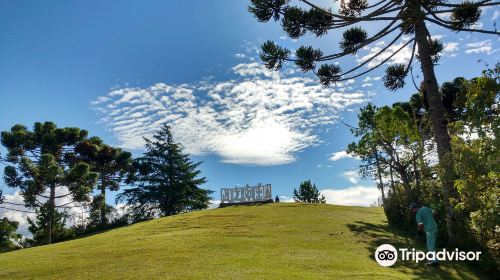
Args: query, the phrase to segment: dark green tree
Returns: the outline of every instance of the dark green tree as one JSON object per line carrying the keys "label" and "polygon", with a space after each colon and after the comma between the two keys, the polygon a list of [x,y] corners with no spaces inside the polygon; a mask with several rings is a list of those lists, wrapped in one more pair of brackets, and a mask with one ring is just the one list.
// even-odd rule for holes
{"label": "dark green tree", "polygon": [[[131,154],[118,148],[107,145],[98,137],[93,137],[79,143],[75,149],[78,158],[90,164],[92,171],[98,174],[97,188],[101,193],[93,198],[92,209],[98,207],[100,213],[98,217],[92,216],[93,219],[98,218],[101,225],[105,225],[108,221],[107,215],[110,213],[110,209],[106,204],[106,190],[115,191],[119,190],[120,185],[123,181],[125,175],[131,165]],[[91,221],[94,225],[96,221]]]}
{"label": "dark green tree", "polygon": [[[90,165],[81,161],[76,161],[74,149],[76,145],[87,138],[87,131],[75,127],[59,128],[52,122],[36,122],[32,131],[28,130],[25,126],[19,124],[12,127],[10,131],[2,131],[1,136],[1,143],[9,150],[6,159],[8,163],[4,171],[4,179],[7,186],[18,189],[23,196],[26,207],[40,210],[46,204],[48,217],[45,221],[47,244],[52,242],[53,223],[57,208],[64,208],[66,203],[62,204],[61,199],[65,198],[77,202],[90,201],[89,194],[92,190],[97,178],[97,174],[91,171]],[[64,194],[56,194],[57,191],[64,192],[67,188],[68,192]]]}
{"label": "dark green tree", "polygon": [[4,252],[9,251],[16,249],[17,246],[14,244],[13,240],[18,240],[22,238],[21,234],[16,233],[17,228],[18,230],[18,225],[19,223],[15,221],[11,221],[6,217],[5,217],[0,220],[0,252]]}
{"label": "dark green tree", "polygon": [[468,217],[468,221],[473,233],[477,236],[481,243],[487,245],[500,262],[500,253],[497,246],[500,242],[500,236],[497,231],[500,223],[500,124],[500,110],[498,100],[500,100],[500,63],[495,68],[485,71],[482,76],[469,80],[464,80],[460,83],[464,88],[464,98],[455,103],[456,111],[464,112],[458,120],[454,123],[452,129],[452,141],[455,157],[455,165],[458,179],[454,182],[459,192],[460,198],[457,207],[463,211]]}
{"label": "dark green tree", "polygon": [[296,202],[309,203],[326,203],[326,200],[324,196],[320,194],[315,184],[312,184],[310,180],[308,180],[301,183],[298,192],[294,187],[293,197]]}
{"label": "dark green tree", "polygon": [[[377,181],[377,185],[381,191],[385,210],[389,223],[410,226],[414,226],[414,221],[408,217],[407,205],[411,202],[418,201],[424,180],[430,178],[430,169],[426,164],[424,156],[427,147],[425,141],[428,134],[426,128],[419,127],[419,124],[425,124],[418,115],[420,108],[412,107],[419,104],[418,96],[412,96],[413,102],[399,102],[392,105],[378,108],[370,104],[361,109],[358,115],[358,127],[352,127],[351,132],[359,139],[348,145],[347,152],[361,159],[363,163],[360,166],[360,174],[365,178],[372,178]],[[387,193],[392,197],[390,201],[386,200]]]}
{"label": "dark green tree", "polygon": [[201,172],[197,169],[201,162],[195,164],[189,159],[188,155],[183,153],[181,145],[174,142],[169,126],[163,125],[153,136],[151,140],[146,138],[146,152],[143,157],[134,160],[134,169],[127,181],[134,184],[134,188],[126,189],[117,196],[117,202],[125,200],[130,212],[131,218],[135,221],[150,219],[160,216],[169,216],[184,212],[208,208],[211,191],[199,188],[207,180],[203,177],[199,178]]}
{"label": "dark green tree", "polygon": [[[296,49],[294,58],[291,51],[268,40],[262,46],[261,58],[269,69],[281,69],[285,61],[292,61],[304,72],[313,71],[323,85],[327,86],[333,83],[355,78],[363,75],[383,65],[407,46],[412,46],[411,60],[405,65],[392,65],[387,68],[384,80],[386,88],[394,90],[404,87],[406,77],[415,58],[419,60],[423,76],[422,89],[429,108],[429,118],[437,147],[438,156],[441,167],[440,177],[443,187],[443,195],[446,206],[448,235],[450,243],[455,242],[454,229],[461,220],[451,202],[459,196],[454,186],[454,177],[452,151],[449,132],[447,128],[446,111],[442,102],[433,65],[438,61],[443,45],[437,40],[432,39],[427,27],[428,22],[456,32],[467,31],[499,35],[499,32],[471,28],[479,20],[481,12],[480,8],[486,6],[494,6],[500,3],[489,0],[474,2],[465,1],[457,5],[445,0],[382,0],[370,5],[367,0],[358,0],[342,1],[338,14],[327,8],[323,8],[307,0],[300,0],[302,6],[290,5],[291,0],[251,0],[249,10],[261,22],[267,22],[272,19],[281,21],[282,28],[291,38],[296,39],[309,32],[318,37],[325,35],[331,30],[344,29],[339,53],[325,54],[319,49],[307,45]],[[348,55],[355,55],[361,48],[388,37],[390,42],[378,52],[350,70],[342,70],[340,66],[329,62]],[[381,29],[371,36],[360,27],[374,22],[383,22]],[[384,52],[390,52],[389,56],[366,70],[361,69]],[[389,48],[400,42],[401,46],[393,51]],[[442,17],[446,13],[451,14],[450,21]],[[404,34],[409,40],[401,40]]]}
{"label": "dark green tree", "polygon": [[[110,221],[110,216],[113,212],[113,207],[105,203],[104,197],[100,195],[94,196],[92,201],[89,205],[89,209],[88,216],[85,227],[87,230],[94,229],[104,229]],[[105,219],[103,223],[103,221],[103,214]]]}
{"label": "dark green tree", "polygon": [[[51,211],[51,207],[50,203],[45,203],[40,207],[36,209],[36,218],[34,219],[28,218],[29,225],[28,229],[33,235],[33,239],[26,241],[32,246],[37,246],[45,244],[50,234],[52,243],[63,241],[68,239],[74,237],[74,232],[72,229],[66,228],[66,223],[68,216],[66,213],[57,211]],[[49,233],[46,225],[49,223],[49,218],[52,222],[51,232]]]}

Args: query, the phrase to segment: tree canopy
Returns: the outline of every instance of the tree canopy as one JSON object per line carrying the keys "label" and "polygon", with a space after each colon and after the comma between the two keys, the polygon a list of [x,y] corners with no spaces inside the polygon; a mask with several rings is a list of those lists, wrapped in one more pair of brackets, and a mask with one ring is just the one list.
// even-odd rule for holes
{"label": "tree canopy", "polygon": [[23,197],[26,207],[40,210],[43,206],[47,207],[48,215],[46,227],[48,232],[46,243],[50,244],[52,240],[53,225],[56,209],[65,207],[66,203],[61,204],[61,199],[66,198],[76,202],[89,201],[89,194],[92,190],[98,175],[91,171],[91,166],[83,161],[75,160],[75,146],[87,138],[87,131],[75,127],[59,128],[52,122],[36,122],[31,132],[23,125],[14,125],[10,131],[2,131],[1,136],[1,143],[9,150],[6,159],[8,163],[4,171],[4,181],[9,187],[18,189]]}
{"label": "tree canopy", "polygon": [[311,183],[311,182],[312,181],[308,180],[301,183],[298,191],[294,187],[293,196],[293,197],[296,202],[309,203],[326,203],[326,200],[324,196],[320,194],[315,184]]}
{"label": "tree canopy", "polygon": [[[92,209],[96,210],[99,209],[99,217],[91,216],[94,218],[98,218],[98,220],[101,225],[105,225],[108,221],[107,215],[110,211],[106,204],[106,190],[118,191],[126,173],[128,172],[131,165],[131,153],[105,144],[103,142],[99,137],[93,137],[82,141],[74,148],[78,159],[90,164],[92,172],[98,173],[97,185],[96,187],[101,194],[94,196],[93,201]],[[94,225],[97,221],[91,221]]]}

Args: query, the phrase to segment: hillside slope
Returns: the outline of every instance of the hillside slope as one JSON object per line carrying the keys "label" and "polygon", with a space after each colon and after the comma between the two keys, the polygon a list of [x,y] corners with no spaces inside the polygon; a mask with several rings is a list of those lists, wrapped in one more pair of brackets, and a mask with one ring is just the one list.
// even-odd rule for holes
{"label": "hillside slope", "polygon": [[0,255],[0,279],[481,279],[465,266],[454,263],[444,263],[440,269],[426,267],[423,263],[418,265],[398,262],[391,268],[380,267],[372,258],[376,246],[385,243],[407,247],[413,241],[396,236],[386,225],[382,209],[325,205],[308,205],[289,203],[255,206],[243,206],[203,211],[148,221],[84,238],[56,244],[17,251]]}

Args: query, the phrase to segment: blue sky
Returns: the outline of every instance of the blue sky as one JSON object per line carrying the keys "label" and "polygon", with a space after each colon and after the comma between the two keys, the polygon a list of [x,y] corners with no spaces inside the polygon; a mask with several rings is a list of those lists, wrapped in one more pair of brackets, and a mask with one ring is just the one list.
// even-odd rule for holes
{"label": "blue sky", "polygon": [[[141,152],[141,136],[149,134],[161,121],[168,121],[174,126],[174,135],[185,147],[195,161],[203,161],[201,169],[208,182],[203,187],[216,191],[213,198],[219,199],[219,188],[247,184],[272,183],[274,195],[290,197],[294,188],[303,180],[312,179],[332,203],[368,205],[378,196],[372,181],[358,178],[355,171],[359,161],[341,154],[354,139],[347,128],[337,120],[355,125],[357,110],[368,102],[382,105],[405,99],[416,90],[408,79],[406,88],[395,93],[384,89],[380,79],[385,67],[360,78],[326,89],[318,85],[314,77],[299,72],[292,66],[279,73],[265,70],[260,63],[257,52],[263,41],[270,39],[292,49],[309,44],[323,48],[325,53],[336,51],[341,33],[337,31],[319,39],[307,36],[297,41],[288,39],[277,23],[260,24],[247,11],[248,0],[194,1],[26,1],[0,1],[0,130],[6,130],[18,123],[31,127],[35,121],[54,121],[60,126],[78,126],[104,139],[107,143],[124,147],[139,156]],[[475,77],[485,68],[482,60],[492,64],[499,60],[499,40],[497,36],[466,33],[456,34],[431,25],[429,31],[445,43],[445,51],[436,71],[440,83],[458,76]],[[361,51],[358,56],[338,60],[345,69],[362,61],[365,56],[381,47],[381,43]],[[491,8],[483,11],[482,24],[485,29],[492,29],[500,11]],[[405,62],[409,57],[407,49],[389,62]],[[381,28],[380,24],[369,24],[369,35]],[[418,64],[414,64],[416,80],[420,82]],[[1,182],[0,186],[9,194],[14,194]],[[108,197],[108,203],[114,203],[114,193]]]}

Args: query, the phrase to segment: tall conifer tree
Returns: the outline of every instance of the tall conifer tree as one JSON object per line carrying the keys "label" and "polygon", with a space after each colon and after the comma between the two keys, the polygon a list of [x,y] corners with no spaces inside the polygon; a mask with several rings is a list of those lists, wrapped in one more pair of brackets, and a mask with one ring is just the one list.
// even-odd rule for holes
{"label": "tall conifer tree", "polygon": [[154,218],[154,217],[174,215],[183,212],[208,208],[211,191],[198,187],[207,181],[204,177],[199,177],[201,172],[197,169],[201,163],[194,163],[189,159],[188,155],[183,153],[181,145],[174,142],[172,134],[169,126],[164,125],[149,139],[145,138],[146,144],[146,152],[143,157],[136,159],[133,164],[134,170],[127,181],[134,184],[134,188],[126,189],[117,197],[117,201],[125,201],[129,208],[132,219],[136,221]]}

